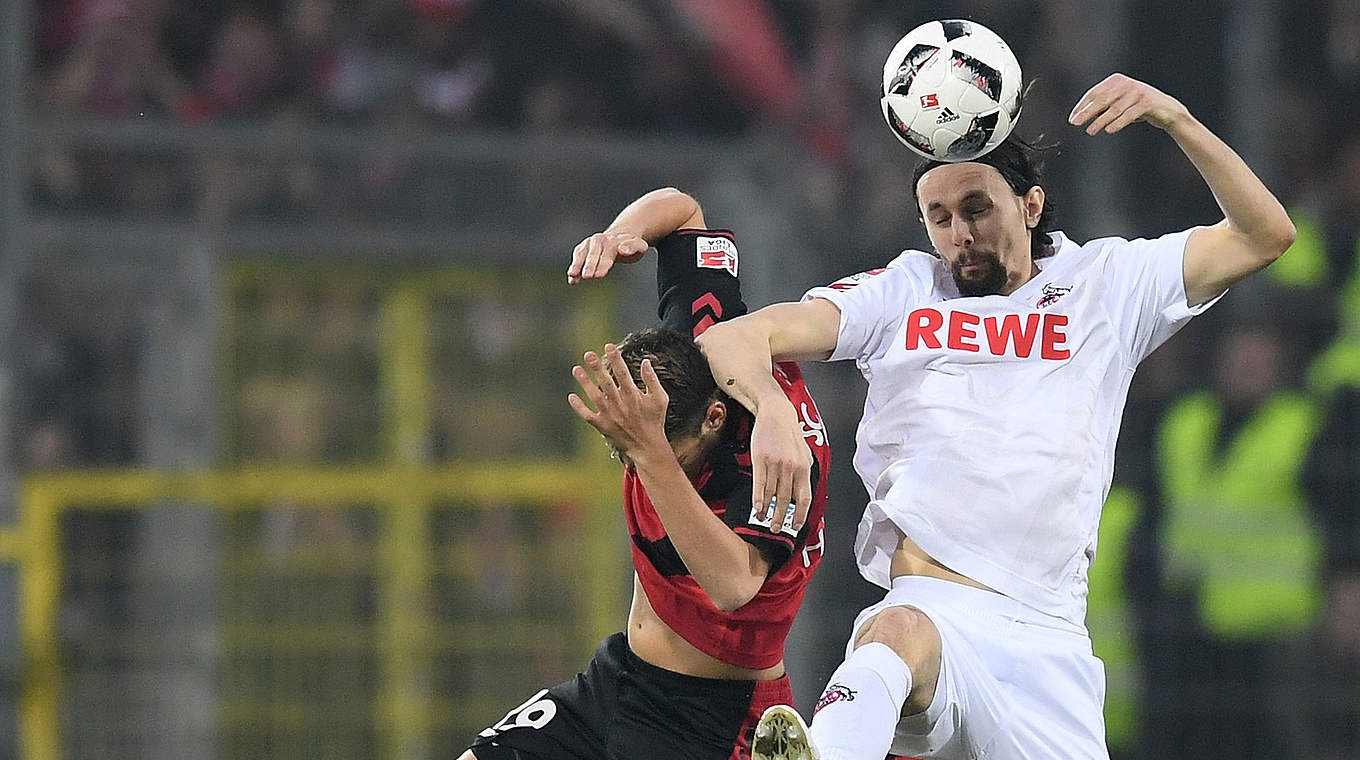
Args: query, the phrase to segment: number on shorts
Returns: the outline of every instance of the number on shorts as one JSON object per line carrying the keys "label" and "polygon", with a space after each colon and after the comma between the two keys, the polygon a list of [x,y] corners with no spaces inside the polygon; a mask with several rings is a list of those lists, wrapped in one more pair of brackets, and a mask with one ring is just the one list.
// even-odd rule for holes
{"label": "number on shorts", "polygon": [[542,689],[520,705],[512,709],[496,724],[480,733],[480,737],[488,737],[515,728],[525,728],[540,729],[551,721],[556,716],[557,706],[551,699],[544,698],[548,690]]}

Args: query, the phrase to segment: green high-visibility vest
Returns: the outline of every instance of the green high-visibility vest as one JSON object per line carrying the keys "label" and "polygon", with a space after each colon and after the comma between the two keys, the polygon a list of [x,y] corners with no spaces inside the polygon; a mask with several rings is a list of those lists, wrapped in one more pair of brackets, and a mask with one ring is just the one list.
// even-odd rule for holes
{"label": "green high-visibility vest", "polygon": [[1309,390],[1319,396],[1325,398],[1342,387],[1360,387],[1360,336],[1350,337],[1342,336],[1319,354],[1309,366],[1307,376]]}
{"label": "green high-visibility vest", "polygon": [[[1325,396],[1342,387],[1360,387],[1360,243],[1355,250],[1355,262],[1350,278],[1340,285],[1337,295],[1337,313],[1341,332],[1335,342],[1321,352],[1309,367],[1307,375],[1310,393]],[[1293,208],[1288,211],[1297,231],[1296,240],[1282,257],[1265,270],[1265,275],[1272,283],[1284,287],[1320,287],[1326,283],[1329,273],[1324,228],[1317,215],[1305,208]]]}
{"label": "green high-visibility vest", "polygon": [[1295,207],[1287,210],[1296,230],[1296,238],[1284,255],[1266,269],[1265,277],[1274,284],[1285,287],[1318,287],[1326,280],[1328,267],[1325,236],[1322,222],[1317,215],[1306,208]]}
{"label": "green high-visibility vest", "polygon": [[1097,557],[1089,572],[1088,600],[1086,622],[1092,641],[1094,654],[1104,662],[1107,686],[1104,710],[1107,742],[1111,748],[1122,749],[1134,746],[1138,733],[1138,705],[1144,691],[1142,672],[1139,667],[1135,623],[1123,580],[1125,570],[1129,534],[1136,522],[1139,507],[1136,494],[1127,488],[1113,488],[1108,496],[1102,513],[1097,542]]}
{"label": "green high-visibility vest", "polygon": [[1222,411],[1220,404],[1206,392],[1187,396],[1174,405],[1163,422],[1157,439],[1167,509],[1163,535],[1169,581],[1187,590],[1198,591],[1201,619],[1207,629],[1225,638],[1268,636],[1296,631],[1310,625],[1321,603],[1318,572],[1322,549],[1300,491],[1298,474],[1320,421],[1314,402],[1293,393],[1274,396],[1242,427],[1221,458],[1214,455]]}
{"label": "green high-visibility vest", "polygon": [[[1283,287],[1322,287],[1330,274],[1326,247],[1327,241],[1322,221],[1316,214],[1304,208],[1295,208],[1288,211],[1296,229],[1296,239],[1284,255],[1265,270],[1265,277],[1274,284]],[[1350,278],[1338,289],[1338,308],[1342,332],[1354,335],[1360,332],[1360,243],[1356,244],[1354,265]]]}

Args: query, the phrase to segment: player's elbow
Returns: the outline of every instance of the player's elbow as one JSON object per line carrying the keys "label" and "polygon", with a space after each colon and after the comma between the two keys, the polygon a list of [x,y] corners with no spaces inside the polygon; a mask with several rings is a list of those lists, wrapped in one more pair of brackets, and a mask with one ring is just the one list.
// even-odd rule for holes
{"label": "player's elbow", "polygon": [[1271,264],[1282,256],[1292,245],[1297,236],[1296,228],[1285,212],[1281,208],[1278,213],[1265,218],[1256,219],[1250,227],[1242,227],[1225,220],[1225,229],[1229,231],[1229,236],[1223,239],[1225,243],[1230,243],[1229,249],[1235,251],[1249,271],[1256,271]]}
{"label": "player's elbow", "polygon": [[713,589],[705,587],[705,592],[716,608],[723,612],[732,612],[741,608],[751,601],[761,589],[765,580],[765,576],[757,567],[748,572],[732,572],[726,575],[720,584],[715,584]]}
{"label": "player's elbow", "polygon": [[674,205],[677,210],[677,216],[683,219],[679,224],[679,228],[701,228],[705,225],[700,204],[693,196],[673,186],[669,186],[656,190],[655,194],[666,202]]}
{"label": "player's elbow", "polygon": [[667,199],[693,203],[698,203],[690,195],[679,189],[673,186],[667,186],[656,190],[655,193]]}
{"label": "player's elbow", "polygon": [[735,596],[721,596],[717,598],[710,597],[715,607],[722,612],[733,612],[743,606],[750,599],[742,600]]}
{"label": "player's elbow", "polygon": [[710,326],[694,340],[712,365],[716,359],[720,361],[747,354],[753,345],[759,345],[760,335],[751,328],[758,326],[746,315],[735,319],[719,322]]}
{"label": "player's elbow", "polygon": [[1268,259],[1272,262],[1281,257],[1293,244],[1297,237],[1297,230],[1289,216],[1285,215],[1280,219],[1275,221],[1264,236],[1264,247]]}
{"label": "player's elbow", "polygon": [[709,594],[710,599],[716,608],[723,612],[734,612],[747,604],[754,598],[760,587],[758,584],[748,588],[737,585],[733,585],[714,594]]}

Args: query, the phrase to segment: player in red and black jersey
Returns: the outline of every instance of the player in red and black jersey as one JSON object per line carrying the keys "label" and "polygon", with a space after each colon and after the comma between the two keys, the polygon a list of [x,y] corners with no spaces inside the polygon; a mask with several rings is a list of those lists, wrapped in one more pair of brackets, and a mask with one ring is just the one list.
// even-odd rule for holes
{"label": "player in red and black jersey", "polygon": [[814,461],[812,509],[800,532],[753,514],[750,454],[751,413],[719,390],[693,338],[715,322],[746,313],[739,289],[737,248],[731,232],[707,229],[699,205],[685,193],[668,188],[646,194],[625,208],[606,231],[589,236],[576,248],[568,275],[572,283],[604,277],[616,262],[636,262],[654,245],[657,251],[661,327],[635,332],[600,355],[591,351],[573,372],[583,392],[568,399],[576,413],[601,432],[624,463],[623,497],[636,577],[627,630],[604,640],[588,667],[572,681],[539,692],[480,735],[460,760],[740,760],[748,757],[752,730],[764,708],[793,698],[783,663],[784,643],[811,576],[821,560],[829,451],[820,416],[795,363],[777,363],[771,371],[800,414]]}

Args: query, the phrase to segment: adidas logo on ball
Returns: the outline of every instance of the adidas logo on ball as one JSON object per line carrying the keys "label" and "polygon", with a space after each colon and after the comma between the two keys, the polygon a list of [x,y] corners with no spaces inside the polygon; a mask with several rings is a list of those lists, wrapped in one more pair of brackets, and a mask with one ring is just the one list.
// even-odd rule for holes
{"label": "adidas logo on ball", "polygon": [[937,125],[943,124],[958,120],[959,116],[952,111],[947,107],[945,107],[938,116],[936,120]]}

